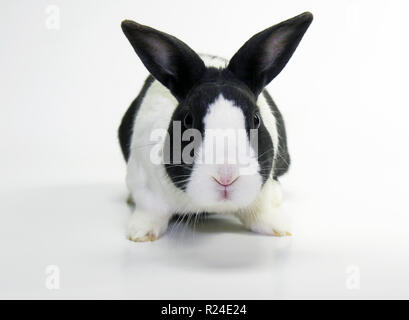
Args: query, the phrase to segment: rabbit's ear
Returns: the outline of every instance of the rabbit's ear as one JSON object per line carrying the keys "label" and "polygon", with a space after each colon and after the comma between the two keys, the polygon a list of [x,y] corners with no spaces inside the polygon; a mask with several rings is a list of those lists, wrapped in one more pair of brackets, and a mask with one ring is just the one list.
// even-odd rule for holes
{"label": "rabbit's ear", "polygon": [[280,73],[291,57],[309,26],[312,21],[313,17],[311,13],[307,12],[271,27],[255,35],[246,42],[233,57],[228,65],[228,69],[232,72],[242,81],[257,95],[258,95],[269,82]]}
{"label": "rabbit's ear", "polygon": [[199,56],[183,42],[172,36],[149,27],[141,25],[133,21],[125,20],[121,25],[123,31],[141,60],[152,75],[172,92],[172,93],[178,100],[183,99],[192,86],[198,81],[205,71],[205,65]]}

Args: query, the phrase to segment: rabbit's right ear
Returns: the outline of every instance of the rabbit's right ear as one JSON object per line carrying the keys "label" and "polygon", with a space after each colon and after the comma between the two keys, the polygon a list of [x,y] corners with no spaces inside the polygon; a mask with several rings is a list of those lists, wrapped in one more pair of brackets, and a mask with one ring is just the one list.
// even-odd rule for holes
{"label": "rabbit's right ear", "polygon": [[198,55],[193,50],[180,40],[170,35],[146,26],[141,25],[133,21],[125,20],[121,25],[123,31],[141,60],[152,75],[172,92],[173,95],[179,100],[183,99],[191,88],[200,78],[206,70],[204,63]]}

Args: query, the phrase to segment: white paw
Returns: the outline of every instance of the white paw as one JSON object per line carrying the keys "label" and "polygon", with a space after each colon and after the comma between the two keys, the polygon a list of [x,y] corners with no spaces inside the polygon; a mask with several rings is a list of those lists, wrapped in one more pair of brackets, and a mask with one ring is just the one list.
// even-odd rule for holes
{"label": "white paw", "polygon": [[291,236],[292,234],[288,231],[288,227],[279,225],[279,224],[260,221],[261,222],[254,223],[250,226],[250,230],[251,230],[257,233],[275,236],[278,237],[287,236]]}
{"label": "white paw", "polygon": [[128,239],[136,242],[140,242],[153,241],[159,238],[167,230],[168,222],[169,220],[167,216],[158,216],[153,214],[135,210],[131,216],[128,223],[127,234]]}
{"label": "white paw", "polygon": [[274,209],[268,212],[264,212],[263,214],[251,215],[247,215],[246,219],[242,219],[243,225],[252,231],[257,233],[279,237],[286,236],[291,236],[291,233],[289,231],[289,227],[286,221],[279,212],[275,211],[278,209]]}

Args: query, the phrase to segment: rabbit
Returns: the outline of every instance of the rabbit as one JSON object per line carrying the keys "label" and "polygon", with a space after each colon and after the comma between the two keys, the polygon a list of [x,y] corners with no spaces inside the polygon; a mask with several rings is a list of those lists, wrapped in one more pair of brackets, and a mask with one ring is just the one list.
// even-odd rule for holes
{"label": "rabbit", "polygon": [[[129,20],[122,21],[121,28],[138,56],[150,73],[137,97],[126,112],[119,127],[119,138],[121,149],[127,165],[126,181],[134,207],[128,223],[127,235],[130,240],[140,242],[156,240],[166,232],[170,219],[175,215],[197,215],[202,213],[233,214],[249,230],[266,235],[279,236],[291,236],[285,218],[279,208],[281,201],[281,189],[278,178],[287,172],[290,163],[284,122],[281,114],[265,87],[280,73],[291,57],[313,19],[312,13],[306,12],[266,29],[250,38],[234,55],[230,61],[214,56],[198,54],[176,37]],[[219,134],[229,129],[245,133],[227,147],[214,144]],[[210,161],[203,161],[207,150],[216,150],[216,156]],[[228,161],[233,149],[244,161]],[[184,139],[185,133],[190,133],[189,139]]]}

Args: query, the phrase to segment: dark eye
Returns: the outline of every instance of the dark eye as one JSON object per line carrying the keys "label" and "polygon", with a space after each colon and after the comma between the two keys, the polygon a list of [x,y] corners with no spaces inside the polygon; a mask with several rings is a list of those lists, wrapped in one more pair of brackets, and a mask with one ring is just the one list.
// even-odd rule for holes
{"label": "dark eye", "polygon": [[260,118],[259,114],[255,113],[257,114],[254,114],[253,119],[254,129],[258,129],[260,126]]}
{"label": "dark eye", "polygon": [[188,129],[193,128],[194,124],[194,118],[192,113],[191,112],[187,112],[184,117],[183,122],[184,127]]}

